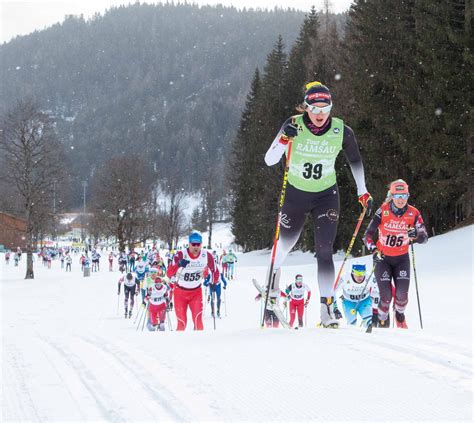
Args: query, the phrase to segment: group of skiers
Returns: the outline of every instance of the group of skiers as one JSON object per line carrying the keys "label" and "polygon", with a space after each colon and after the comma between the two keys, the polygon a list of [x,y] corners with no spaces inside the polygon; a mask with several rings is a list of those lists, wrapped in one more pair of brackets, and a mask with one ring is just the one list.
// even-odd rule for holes
{"label": "group of skiers", "polygon": [[[167,313],[174,310],[177,322],[176,331],[184,331],[187,326],[187,313],[189,308],[191,313],[193,328],[197,330],[203,330],[203,296],[211,305],[211,315],[215,318],[220,316],[222,286],[226,290],[227,282],[225,275],[221,272],[216,252],[211,253],[203,248],[202,234],[194,230],[188,237],[189,246],[176,252],[167,268],[159,254],[138,255],[133,261],[133,267],[128,267],[128,273],[120,277],[118,284],[118,295],[120,295],[121,285],[124,284],[124,315],[130,319],[135,302],[134,297],[141,293],[141,304],[145,309],[147,326],[150,331],[165,330],[166,317]],[[126,255],[122,252],[119,258],[125,266]],[[231,263],[237,262],[235,257]]]}
{"label": "group of skiers", "polygon": [[[315,253],[317,261],[317,277],[320,294],[320,327],[338,328],[336,314],[341,315],[336,306],[335,277],[333,257],[333,246],[338,225],[340,204],[335,165],[337,156],[343,150],[357,186],[358,200],[369,217],[373,206],[373,199],[366,187],[363,163],[353,130],[340,119],[330,115],[333,103],[330,91],[325,85],[315,81],[306,85],[302,104],[297,109],[300,114],[294,115],[285,121],[266,154],[265,161],[268,166],[276,165],[285,154],[286,158],[285,178],[281,195],[279,216],[272,253],[271,270],[268,275],[269,297],[267,314],[271,312],[280,294],[279,282],[283,261],[299,239],[307,214],[311,214],[314,226]],[[369,224],[364,236],[365,245],[373,255],[373,268],[376,285],[369,286],[363,265],[353,268],[351,274],[340,283],[343,293],[343,309],[349,324],[353,324],[355,316],[359,313],[369,332],[374,324],[386,329],[390,323],[389,313],[391,300],[394,295],[395,319],[398,327],[406,328],[405,310],[408,300],[408,291],[410,279],[410,262],[408,250],[411,243],[425,243],[428,237],[421,215],[415,207],[408,205],[409,191],[408,184],[400,178],[390,183],[386,200],[377,211]],[[377,287],[380,293],[376,322],[369,311],[369,293]]]}

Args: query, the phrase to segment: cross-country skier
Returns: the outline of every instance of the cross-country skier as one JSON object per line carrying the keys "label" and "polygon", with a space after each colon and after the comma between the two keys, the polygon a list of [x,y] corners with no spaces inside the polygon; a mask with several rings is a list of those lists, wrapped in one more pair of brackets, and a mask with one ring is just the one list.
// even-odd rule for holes
{"label": "cross-country skier", "polygon": [[113,261],[115,256],[113,252],[114,251],[111,251],[108,257],[109,265],[109,270],[110,272],[113,271]]}
{"label": "cross-country skier", "polygon": [[169,303],[168,287],[157,273],[153,273],[153,282],[147,290],[147,300],[149,305],[148,309],[149,313],[149,319],[147,326],[150,331],[157,331],[155,330],[163,331],[165,330],[166,312],[168,301]]}
{"label": "cross-country skier", "polygon": [[[135,300],[135,296],[137,295],[139,287],[139,282],[137,278],[131,273],[127,273],[126,275],[122,275],[119,280],[118,285],[118,290],[117,295],[120,295],[120,289],[122,282],[124,285],[124,314],[125,318],[131,318]],[[130,298],[130,308],[127,306]]]}
{"label": "cross-country skier", "polygon": [[100,257],[101,257],[100,253],[96,250],[95,249],[92,253],[92,271],[94,271],[96,272],[100,270]]}
{"label": "cross-country skier", "polygon": [[10,259],[10,254],[11,254],[8,250],[5,254],[5,261],[6,265],[9,265]]}
{"label": "cross-country skier", "polygon": [[72,260],[71,254],[67,253],[65,258],[66,266],[66,272],[71,272]]}
{"label": "cross-country skier", "polygon": [[321,297],[321,327],[338,327],[333,311],[334,293],[333,286],[334,280],[333,245],[336,234],[340,208],[338,187],[336,178],[335,161],[341,150],[344,152],[357,186],[358,199],[362,206],[367,208],[369,215],[372,207],[372,198],[365,185],[364,169],[357,142],[353,130],[339,118],[331,117],[332,99],[328,88],[317,81],[306,85],[303,105],[297,110],[303,113],[291,117],[284,123],[266,154],[265,161],[269,167],[278,163],[283,155],[288,154],[289,138],[293,139],[291,148],[288,181],[284,202],[281,212],[280,234],[276,248],[276,255],[270,289],[278,290],[280,269],[286,256],[297,242],[303,228],[306,214],[311,213],[314,225],[315,248],[318,272],[317,278]]}
{"label": "cross-country skier", "polygon": [[[410,273],[409,244],[414,242],[421,243],[427,242],[428,237],[421,214],[415,207],[408,205],[409,191],[408,185],[402,178],[390,183],[386,200],[376,212],[367,229],[364,236],[365,244],[374,257],[375,269],[375,276],[380,292],[380,300],[378,306],[378,327],[386,328],[390,326],[389,313],[390,304],[392,299],[392,278],[395,286],[395,315],[397,327],[407,328],[404,312],[407,304],[410,279]],[[374,237],[377,231],[377,242],[375,242]]]}
{"label": "cross-country skier", "polygon": [[366,264],[353,263],[350,274],[346,276],[342,277],[338,289],[341,293],[342,306],[346,320],[348,325],[356,325],[358,314],[361,318],[364,326],[370,332],[372,328],[372,300],[370,292],[372,286],[366,285]]}
{"label": "cross-country skier", "polygon": [[[291,284],[286,288],[285,293],[289,302],[289,307],[290,319],[289,324],[292,328],[296,317],[296,314],[298,314],[298,326],[303,328],[303,316],[306,308],[310,300],[311,296],[311,291],[308,285],[303,283],[303,277],[300,273],[295,276],[295,282]],[[305,293],[307,293],[307,296],[305,300]]]}
{"label": "cross-country skier", "polygon": [[211,302],[211,315],[214,316],[214,296],[216,300],[217,310],[217,317],[220,318],[221,294],[222,293],[221,288],[221,281],[224,291],[227,287],[227,282],[223,274],[224,273],[220,273],[220,278],[215,282],[211,283],[211,276],[209,273],[206,277],[203,284],[205,287],[209,287],[209,294]]}
{"label": "cross-country skier", "polygon": [[233,252],[231,248],[228,253],[225,257],[225,260],[227,264],[227,277],[230,279],[234,279],[234,268],[235,264],[238,261],[236,256]]}
{"label": "cross-country skier", "polygon": [[138,257],[135,267],[135,273],[140,283],[140,286],[142,298],[142,303],[144,304],[145,303],[145,299],[147,288],[145,278],[147,274],[149,271],[149,269],[146,262],[141,259],[141,257]]}
{"label": "cross-country skier", "polygon": [[[276,314],[275,315],[274,307],[278,307],[278,300],[280,296],[286,298],[286,294],[281,291],[271,290],[270,294],[264,314],[264,320],[266,328],[278,328],[280,323],[280,322]],[[255,297],[255,301],[260,301],[260,300],[264,301],[264,296],[260,293]]]}
{"label": "cross-country skier", "polygon": [[127,268],[127,257],[126,253],[122,251],[120,253],[118,258],[119,270],[121,273],[125,272]]}
{"label": "cross-country skier", "polygon": [[171,278],[176,275],[176,283],[174,287],[174,307],[177,319],[177,331],[185,330],[187,323],[187,309],[190,308],[193,320],[194,330],[203,330],[203,323],[202,319],[203,305],[201,284],[204,278],[203,274],[206,269],[211,276],[211,281],[216,282],[219,277],[219,271],[210,252],[202,249],[202,236],[198,231],[193,231],[189,236],[189,248],[178,251],[175,255],[172,262],[167,271],[167,276]]}

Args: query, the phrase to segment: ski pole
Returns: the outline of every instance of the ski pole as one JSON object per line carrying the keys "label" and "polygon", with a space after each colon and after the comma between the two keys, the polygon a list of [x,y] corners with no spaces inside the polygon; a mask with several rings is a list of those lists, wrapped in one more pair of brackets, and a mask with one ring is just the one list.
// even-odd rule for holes
{"label": "ski pole", "polygon": [[145,309],[145,316],[143,320],[141,331],[143,332],[146,320],[148,319],[148,309],[149,304],[147,301],[147,305]]}
{"label": "ski pole", "polygon": [[216,330],[216,318],[215,314],[214,293],[216,291],[212,292],[211,293],[211,307],[213,320],[214,330]]}
{"label": "ski pole", "polygon": [[352,249],[355,242],[355,240],[359,231],[365,215],[368,208],[364,207],[358,219],[356,227],[350,242],[344,258],[333,286],[333,288],[334,292],[337,288],[342,272],[343,268]]}
{"label": "ski pole", "polygon": [[138,322],[138,324],[136,328],[136,331],[138,331],[138,329],[139,329],[143,318],[146,313],[146,311],[148,307],[148,302],[145,307],[141,307],[143,308],[143,312],[141,313],[140,318]]}
{"label": "ski pole", "polygon": [[169,312],[168,306],[167,305],[166,311],[166,315],[168,323],[169,330],[172,331],[173,331],[171,322]]}
{"label": "ski pole", "polygon": [[307,327],[307,313],[308,315],[307,306],[308,304],[306,303],[304,307],[304,326]]}
{"label": "ski pole", "polygon": [[[139,309],[139,310],[136,315],[134,320],[134,324],[136,324],[137,320],[139,317],[139,315],[141,320],[141,315],[144,309],[143,304],[140,306],[137,305],[137,306]],[[138,304],[138,301],[137,302]]]}
{"label": "ski pole", "polygon": [[119,305],[120,295],[120,291],[117,296],[117,303],[116,314],[118,317],[119,313]]}
{"label": "ski pole", "polygon": [[281,218],[282,218],[282,209],[284,202],[286,192],[288,177],[290,161],[292,146],[293,138],[285,137],[288,139],[287,156],[285,166],[282,188],[280,195],[279,205],[279,209],[277,217],[275,233],[271,257],[271,261],[268,278],[266,290],[266,294],[264,302],[263,314],[261,324],[262,329],[265,324],[265,312],[268,302],[269,295],[273,277],[273,272],[276,254],[277,244],[279,239]]}
{"label": "ski pole", "polygon": [[417,297],[418,309],[419,313],[419,317],[421,329],[423,329],[422,316],[420,303],[419,292],[418,288],[417,277],[415,261],[414,246],[412,242],[411,245],[411,251],[413,268],[415,280],[415,284]]}
{"label": "ski pole", "polygon": [[226,293],[226,289],[224,289],[224,307],[225,315],[227,318],[227,308]]}

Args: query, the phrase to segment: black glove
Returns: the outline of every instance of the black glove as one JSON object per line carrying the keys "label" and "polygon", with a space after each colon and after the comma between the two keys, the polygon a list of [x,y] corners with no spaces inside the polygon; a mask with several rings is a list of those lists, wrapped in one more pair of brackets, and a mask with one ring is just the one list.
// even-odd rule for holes
{"label": "black glove", "polygon": [[289,138],[294,138],[298,133],[298,129],[296,125],[291,122],[288,122],[282,129],[283,135],[284,135]]}
{"label": "black glove", "polygon": [[190,261],[183,258],[179,262],[179,267],[185,268],[190,262]]}
{"label": "black glove", "polygon": [[169,307],[170,311],[173,310],[173,304],[172,300],[169,304]]}
{"label": "black glove", "polygon": [[407,234],[410,239],[413,240],[417,238],[417,231],[416,227],[412,227],[408,229]]}
{"label": "black glove", "polygon": [[378,249],[374,249],[372,252],[373,258],[374,263],[376,264],[382,262],[384,258],[384,256]]}
{"label": "black glove", "polygon": [[335,318],[338,319],[342,319],[343,315],[342,317],[342,314],[339,309],[335,309],[334,312]]}

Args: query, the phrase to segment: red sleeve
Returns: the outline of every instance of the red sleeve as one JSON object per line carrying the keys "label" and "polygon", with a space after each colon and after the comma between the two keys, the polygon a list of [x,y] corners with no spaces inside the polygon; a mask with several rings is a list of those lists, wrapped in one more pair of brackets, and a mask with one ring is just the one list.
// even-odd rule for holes
{"label": "red sleeve", "polygon": [[363,240],[367,248],[370,250],[372,246],[375,246],[376,244],[374,240],[374,236],[381,222],[382,218],[382,208],[380,207],[376,212],[369,224],[364,235]]}
{"label": "red sleeve", "polygon": [[217,283],[219,281],[219,277],[220,277],[219,271],[216,265],[213,257],[211,253],[207,251],[207,263],[209,271],[209,273],[213,275],[212,276],[213,283]]}
{"label": "red sleeve", "polygon": [[311,297],[311,291],[307,291],[307,301],[309,301]]}
{"label": "red sleeve", "polygon": [[179,262],[183,257],[183,255],[182,251],[178,251],[174,256],[172,262],[169,266],[166,273],[169,278],[173,277],[177,273],[179,266]]}

